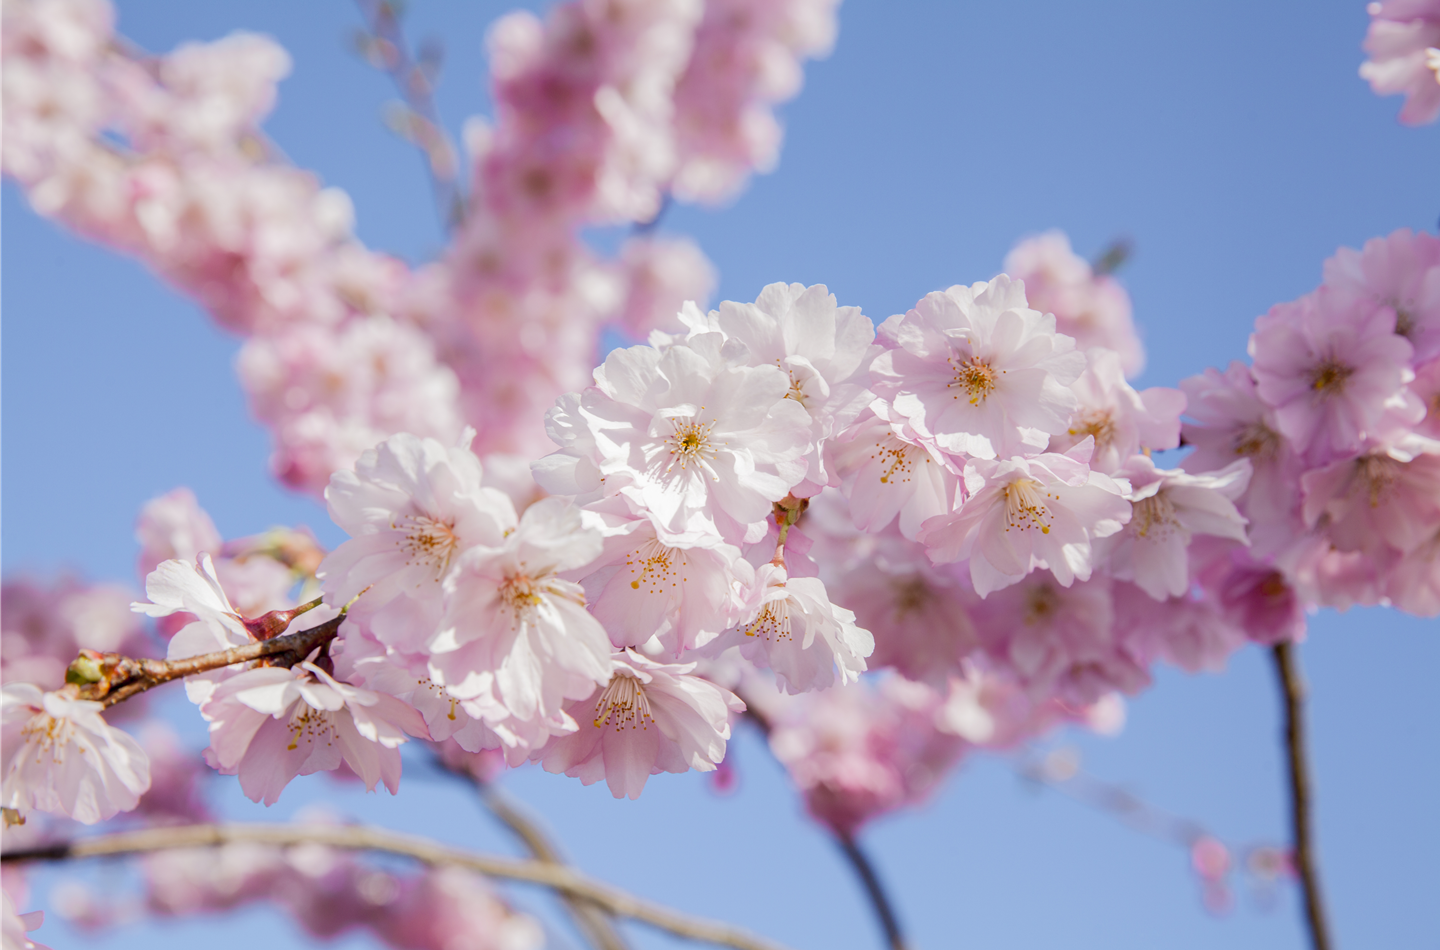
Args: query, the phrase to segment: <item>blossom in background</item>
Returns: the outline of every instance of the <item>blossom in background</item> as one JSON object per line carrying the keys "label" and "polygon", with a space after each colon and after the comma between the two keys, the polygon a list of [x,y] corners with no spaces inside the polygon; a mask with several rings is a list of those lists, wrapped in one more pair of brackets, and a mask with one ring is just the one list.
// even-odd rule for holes
{"label": "blossom in background", "polygon": [[730,734],[729,717],[744,710],[744,704],[731,692],[693,673],[696,664],[667,664],[655,662],[631,649],[615,653],[613,677],[589,697],[567,703],[567,711],[579,725],[576,732],[554,738],[534,755],[548,771],[578,777],[586,786],[604,778],[614,797],[638,799],[649,776],[663,772],[712,771],[723,759]]}
{"label": "blossom in background", "polygon": [[1440,5],[1435,0],[1387,0],[1367,4],[1372,19],[1363,47],[1370,57],[1360,68],[1360,77],[1368,81],[1376,95],[1405,94],[1406,100],[1399,119],[1409,125],[1421,125],[1435,120],[1440,111]]}
{"label": "blossom in background", "polygon": [[5,684],[0,717],[3,728],[3,753],[0,762],[3,785],[0,789],[0,806],[13,811],[23,820],[32,809],[67,816],[88,825],[134,809],[150,784],[149,761],[138,743],[124,732],[111,728],[101,716],[102,703],[75,699],[63,691],[46,693],[29,683]]}
{"label": "blossom in background", "polygon": [[38,929],[43,923],[45,914],[41,911],[35,911],[21,915],[17,912],[8,893],[0,892],[0,901],[4,901],[0,908],[0,934],[3,934],[3,945],[6,950],[50,950],[43,945],[38,944],[28,938],[28,933]]}
{"label": "blossom in background", "polygon": [[872,387],[921,437],[930,438],[943,451],[989,459],[1044,450],[1050,435],[1064,432],[1079,402],[1069,388],[1085,369],[1085,358],[1071,338],[1056,332],[1054,317],[1029,308],[1022,283],[1001,275],[990,281],[929,294],[904,315],[891,316],[880,328],[879,339],[888,348],[872,363]]}
{"label": "blossom in background", "polygon": [[1077,347],[1084,352],[1098,346],[1115,352],[1126,376],[1132,378],[1140,374],[1145,362],[1144,350],[1133,321],[1131,301],[1123,286],[1111,275],[1096,273],[1089,262],[1074,253],[1067,236],[1057,229],[1020,241],[1005,258],[1003,272],[1023,283],[1028,304],[1036,310],[1054,315],[1058,332],[1075,339]]}

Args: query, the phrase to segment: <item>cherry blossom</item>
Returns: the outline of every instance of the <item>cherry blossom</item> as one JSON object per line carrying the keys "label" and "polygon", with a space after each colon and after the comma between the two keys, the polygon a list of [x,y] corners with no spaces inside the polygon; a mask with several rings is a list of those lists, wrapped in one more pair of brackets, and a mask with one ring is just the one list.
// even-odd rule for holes
{"label": "cherry blossom", "polygon": [[1190,583],[1187,549],[1193,534],[1206,534],[1245,543],[1245,520],[1233,503],[1246,489],[1251,471],[1249,460],[1241,458],[1218,472],[1199,474],[1157,468],[1149,455],[1133,456],[1119,473],[1131,484],[1132,513],[1124,528],[1101,542],[1102,554],[1113,577],[1130,580],[1157,600],[1184,595]]}
{"label": "cherry blossom", "polygon": [[[1415,362],[1423,362],[1440,355],[1440,239],[1426,233],[1400,229],[1383,238],[1371,238],[1360,251],[1342,247],[1324,265],[1324,285],[1356,307],[1378,306],[1395,311],[1395,332],[1412,343]],[[1437,31],[1440,31],[1440,8],[1437,8]]]}
{"label": "cherry blossom", "polygon": [[602,552],[600,531],[584,526],[579,510],[560,499],[545,499],[528,508],[517,525],[497,546],[475,546],[464,553],[444,582],[446,612],[425,646],[432,678],[452,695],[466,701],[491,696],[521,720],[558,715],[566,699],[582,699],[609,680],[612,665],[610,642],[602,625],[586,610],[583,588],[560,575],[588,565]]}
{"label": "cherry blossom", "polygon": [[118,585],[88,585],[67,577],[43,586],[23,576],[7,580],[0,589],[0,681],[7,683],[31,683],[45,690],[60,689],[65,683],[66,668],[82,648],[104,652],[144,653],[150,649],[150,640],[129,606],[134,593]]}
{"label": "cherry blossom", "polygon": [[767,562],[758,569],[741,622],[724,637],[715,642],[713,649],[738,645],[743,656],[755,664],[773,670],[787,692],[795,693],[853,683],[866,668],[866,659],[874,650],[874,639],[870,632],[856,625],[854,612],[831,602],[824,584],[818,578],[790,576],[786,567]]}
{"label": "cherry blossom", "polygon": [[49,948],[28,939],[28,933],[38,929],[44,922],[44,912],[36,911],[25,914],[19,914],[12,903],[8,893],[0,892],[0,901],[4,902],[0,909],[0,934],[3,934],[3,945],[6,950],[49,950]]}
{"label": "cherry blossom", "polygon": [[567,711],[580,725],[576,732],[555,738],[534,754],[547,771],[576,777],[589,786],[604,777],[614,797],[638,799],[649,776],[663,772],[712,771],[723,759],[730,734],[729,717],[744,710],[744,703],[727,690],[693,674],[696,664],[662,664],[629,649],[615,653],[613,677],[590,697],[567,704]]}
{"label": "cherry blossom", "polygon": [[1406,94],[1406,102],[1400,113],[1400,121],[1410,125],[1419,125],[1434,121],[1440,113],[1440,56],[1435,56],[1435,48],[1440,47],[1440,6],[1432,0],[1386,0],[1370,3],[1367,8],[1372,20],[1363,46],[1370,57],[1360,68],[1360,77],[1368,81],[1376,95]]}
{"label": "cherry blossom", "polygon": [[920,436],[884,402],[877,400],[849,430],[827,444],[832,472],[849,503],[849,510],[857,529],[878,533],[898,518],[898,528],[905,537],[914,540],[926,519],[948,513],[961,498],[959,473],[963,470],[963,460],[939,450],[933,439]]}
{"label": "cherry blossom", "polygon": [[1118,354],[1111,350],[1093,349],[1086,353],[1088,368],[1071,387],[1080,403],[1065,432],[1052,436],[1047,449],[1053,453],[1064,453],[1088,437],[1094,439],[1094,450],[1089,463],[1095,471],[1115,475],[1128,458],[1143,450],[1167,450],[1179,446],[1181,425],[1180,416],[1186,405],[1185,393],[1157,386],[1137,393],[1125,380]]}
{"label": "cherry blossom", "polygon": [[969,497],[955,512],[928,520],[918,536],[934,563],[947,563],[969,558],[971,583],[981,597],[1020,580],[1036,568],[1047,568],[1063,587],[1090,577],[1095,563],[1092,541],[1117,533],[1130,518],[1129,505],[1124,498],[1125,484],[1088,468],[1084,461],[1072,456],[1085,450],[1086,442],[1068,455],[1046,454],[1027,459],[1015,458],[1004,461],[977,459],[966,464],[965,479]]}
{"label": "cherry blossom", "polygon": [[1419,422],[1425,409],[1404,386],[1415,377],[1409,365],[1414,349],[1404,337],[1396,335],[1396,312],[1388,307],[1355,308],[1324,287],[1319,292],[1272,308],[1269,314],[1258,319],[1250,344],[1257,393],[1273,409],[1279,430],[1311,464],[1323,464],[1359,449],[1368,438],[1384,438],[1391,431]]}
{"label": "cherry blossom", "polygon": [[1023,281],[1030,307],[1054,315],[1058,332],[1074,338],[1081,351],[1101,347],[1115,352],[1127,377],[1136,377],[1144,367],[1145,353],[1133,322],[1130,297],[1116,279],[1108,274],[1097,274],[1089,263],[1074,253],[1068,237],[1060,230],[1052,230],[1019,242],[1005,258],[1003,270],[1015,280]]}
{"label": "cherry blossom", "polygon": [[0,805],[24,818],[32,809],[67,816],[88,825],[134,809],[150,784],[149,760],[137,742],[128,735],[109,726],[101,715],[102,703],[75,699],[64,691],[45,693],[32,684],[16,683],[3,686],[3,715],[3,786],[0,790]]}
{"label": "cherry blossom", "polygon": [[1360,551],[1372,555],[1384,554],[1386,547],[1406,554],[1431,538],[1440,526],[1440,447],[1420,440],[1411,440],[1410,444],[1398,444],[1307,472],[1301,480],[1305,494],[1304,513],[1308,525],[1321,527],[1332,545],[1342,552]]}
{"label": "cherry blossom", "polygon": [[1073,338],[1056,333],[1054,317],[1028,308],[1022,283],[1001,275],[991,281],[931,293],[904,315],[891,316],[879,329],[881,342],[888,347],[872,364],[872,387],[922,437],[932,438],[943,451],[991,459],[1019,453],[1044,451],[1049,435],[1064,432],[1079,402],[1068,388],[1085,370],[1085,356],[1076,350]]}
{"label": "cherry blossom", "polygon": [[382,780],[392,795],[398,791],[401,763],[398,748],[410,735],[429,738],[422,718],[410,707],[389,696],[341,683],[308,660],[291,668],[257,667],[226,678],[200,707],[212,733],[206,759],[223,774],[237,774],[243,791],[250,799],[272,805],[294,777],[347,765],[371,791]]}

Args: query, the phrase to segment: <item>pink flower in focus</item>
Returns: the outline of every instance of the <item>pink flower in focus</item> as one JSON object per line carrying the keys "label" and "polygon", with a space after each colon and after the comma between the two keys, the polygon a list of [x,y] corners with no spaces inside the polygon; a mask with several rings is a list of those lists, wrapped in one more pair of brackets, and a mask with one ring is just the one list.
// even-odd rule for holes
{"label": "pink flower in focus", "polygon": [[1360,76],[1370,83],[1375,94],[1384,96],[1403,93],[1407,99],[1399,117],[1407,125],[1421,125],[1433,121],[1440,113],[1440,59],[1434,50],[1440,46],[1440,5],[1433,0],[1387,0],[1368,4],[1367,9],[1372,19],[1363,47],[1370,57],[1360,68]]}
{"label": "pink flower in focus", "polygon": [[729,718],[746,707],[732,692],[692,674],[696,664],[661,664],[628,649],[615,654],[613,678],[590,697],[567,704],[566,710],[580,724],[577,732],[555,738],[534,754],[548,772],[566,774],[589,786],[603,777],[615,798],[638,799],[649,776],[663,772],[711,771],[723,760],[730,733]]}
{"label": "pink flower in focus", "polygon": [[1359,450],[1367,439],[1378,439],[1420,421],[1425,409],[1405,387],[1415,376],[1409,365],[1414,351],[1408,340],[1395,334],[1396,312],[1388,307],[1355,306],[1327,288],[1293,302],[1274,306],[1268,315],[1258,318],[1249,348],[1254,362],[1253,372],[1259,396],[1274,409],[1278,429],[1310,464],[1325,464]]}
{"label": "pink flower in focus", "polygon": [[391,794],[397,793],[401,767],[398,747],[407,740],[406,733],[428,739],[425,723],[413,708],[392,697],[340,683],[315,664],[306,661],[293,668],[259,667],[228,677],[199,708],[210,725],[211,743],[205,758],[223,774],[238,774],[242,790],[251,800],[272,805],[294,777],[348,765],[371,791],[382,780]]}
{"label": "pink flower in focus", "polygon": [[1188,550],[1192,535],[1210,535],[1246,543],[1245,520],[1233,503],[1247,488],[1251,472],[1249,460],[1241,459],[1216,472],[1192,474],[1179,469],[1158,469],[1149,455],[1133,455],[1119,473],[1133,486],[1129,497],[1133,510],[1124,529],[1108,537],[1097,547],[1110,573],[1118,579],[1132,581],[1157,600],[1181,596],[1190,588]]}
{"label": "pink flower in focus", "polygon": [[1029,308],[1022,283],[1001,275],[990,281],[929,294],[904,315],[891,316],[880,328],[880,341],[889,348],[873,362],[871,387],[922,437],[931,439],[943,451],[989,459],[1043,451],[1050,435],[1064,432],[1079,402],[1069,388],[1085,369],[1085,360],[1070,337],[1056,333],[1054,318]]}
{"label": "pink flower in focus", "polygon": [[1003,270],[1014,279],[1024,282],[1028,302],[1034,309],[1054,315],[1058,332],[1074,338],[1078,348],[1085,351],[1098,346],[1116,352],[1125,376],[1133,378],[1139,374],[1145,363],[1144,350],[1134,325],[1130,298],[1121,284],[1109,274],[1096,275],[1088,261],[1073,253],[1068,237],[1062,231],[1053,230],[1024,240],[1012,249],[1004,261]]}
{"label": "pink flower in focus", "polygon": [[880,532],[898,518],[898,530],[913,541],[926,519],[950,512],[960,498],[958,473],[964,462],[939,450],[932,439],[922,438],[885,403],[877,400],[854,426],[825,445],[833,478],[838,480],[856,528],[868,532]]}
{"label": "pink flower in focus", "polygon": [[1089,578],[1096,560],[1092,553],[1092,541],[1117,533],[1130,518],[1130,507],[1124,496],[1125,485],[1088,468],[1085,462],[1066,455],[1046,454],[1027,459],[1015,458],[1004,461],[977,459],[966,464],[965,481],[969,497],[955,512],[928,520],[918,536],[933,562],[940,564],[969,559],[972,584],[981,597],[1015,583],[1037,568],[1048,568],[1063,587]]}
{"label": "pink flower in focus", "polygon": [[784,566],[768,563],[759,567],[740,626],[712,644],[712,652],[738,645],[743,656],[753,664],[773,670],[787,692],[796,693],[853,683],[866,668],[866,659],[874,650],[874,639],[868,631],[856,625],[854,612],[832,603],[822,581],[814,577],[791,577]]}
{"label": "pink flower in focus", "polygon": [[1071,387],[1081,403],[1064,432],[1051,436],[1048,449],[1051,453],[1064,453],[1086,438],[1094,438],[1094,450],[1089,464],[1096,471],[1114,475],[1129,458],[1141,451],[1173,449],[1179,445],[1181,425],[1180,416],[1186,405],[1185,394],[1175,389],[1156,387],[1138,393],[1126,382],[1117,353],[1098,348],[1087,351],[1088,368]]}
{"label": "pink flower in focus", "polygon": [[3,784],[0,788],[0,806],[17,812],[22,820],[31,809],[67,816],[88,825],[134,809],[150,784],[150,765],[144,752],[131,736],[110,727],[101,716],[102,703],[72,699],[64,692],[43,693],[37,686],[22,684],[5,684],[0,702],[0,722],[3,726],[3,757],[0,762]]}

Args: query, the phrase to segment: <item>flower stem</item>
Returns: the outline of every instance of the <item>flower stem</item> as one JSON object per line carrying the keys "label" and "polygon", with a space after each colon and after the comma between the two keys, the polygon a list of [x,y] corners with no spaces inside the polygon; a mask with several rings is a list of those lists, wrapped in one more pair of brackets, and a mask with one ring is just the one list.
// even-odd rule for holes
{"label": "flower stem", "polygon": [[1294,863],[1301,883],[1311,944],[1314,950],[1333,950],[1325,905],[1322,895],[1313,833],[1312,786],[1309,770],[1303,709],[1306,691],[1294,644],[1282,642],[1275,645],[1272,651],[1284,701],[1285,721],[1285,743],[1287,748]]}
{"label": "flower stem", "polygon": [[883,930],[889,950],[907,950],[908,945],[901,930],[897,915],[873,865],[852,835],[836,832],[836,841],[860,879]]}

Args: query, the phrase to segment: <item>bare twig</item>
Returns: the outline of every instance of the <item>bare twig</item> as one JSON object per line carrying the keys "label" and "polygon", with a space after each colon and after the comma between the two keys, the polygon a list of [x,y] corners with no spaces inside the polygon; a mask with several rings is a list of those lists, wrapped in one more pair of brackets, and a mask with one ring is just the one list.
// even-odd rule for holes
{"label": "bare twig", "polygon": [[1331,950],[1332,944],[1319,877],[1318,862],[1314,847],[1311,782],[1307,757],[1303,711],[1305,688],[1294,645],[1288,641],[1275,644],[1272,651],[1283,696],[1285,715],[1285,741],[1288,757],[1294,862],[1303,889],[1306,915],[1313,950]]}
{"label": "bare twig", "polygon": [[373,45],[364,54],[371,63],[388,74],[403,98],[403,114],[389,118],[392,128],[418,146],[424,154],[436,204],[444,227],[449,232],[460,225],[464,216],[464,203],[457,180],[456,152],[444,130],[433,97],[435,64],[427,64],[412,57],[396,4],[393,0],[356,0],[368,27],[368,35],[360,37]]}
{"label": "bare twig", "polygon": [[[567,864],[559,850],[535,821],[499,787],[479,777],[451,766],[437,755],[435,759],[436,765],[450,774],[473,784],[486,808],[512,831],[537,861],[559,865]],[[575,924],[590,945],[606,950],[629,950],[627,943],[615,927],[612,918],[602,907],[585,899],[562,893],[562,897]]]}
{"label": "bare twig", "polygon": [[846,834],[836,833],[836,842],[860,879],[883,930],[889,947],[893,950],[907,950],[907,944],[900,927],[898,918],[874,867],[853,837]]}
{"label": "bare twig", "polygon": [[681,937],[744,950],[784,950],[783,946],[724,923],[697,918],[638,898],[560,865],[539,861],[509,859],[451,848],[425,838],[364,826],[287,825],[202,823],[93,836],[36,848],[7,851],[0,858],[3,862],[52,861],[132,854],[244,842],[281,846],[316,844],[352,850],[367,850],[405,856],[433,866],[456,866],[491,877],[531,883],[584,899],[619,917],[629,918]]}
{"label": "bare twig", "polygon": [[310,629],[225,650],[181,659],[164,661],[146,658],[133,658],[114,653],[85,655],[80,659],[91,661],[93,671],[78,691],[78,698],[99,701],[108,707],[161,684],[184,677],[254,660],[269,658],[272,665],[289,667],[305,659],[312,651],[334,639],[344,618],[342,614]]}

